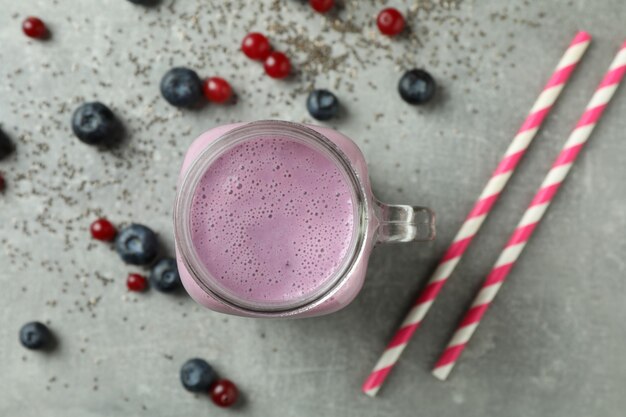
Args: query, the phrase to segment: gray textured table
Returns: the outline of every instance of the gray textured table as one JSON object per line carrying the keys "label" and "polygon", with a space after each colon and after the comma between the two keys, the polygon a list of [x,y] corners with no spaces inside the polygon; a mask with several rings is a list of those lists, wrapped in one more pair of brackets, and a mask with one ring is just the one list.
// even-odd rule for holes
{"label": "gray textured table", "polygon": [[[237,1],[165,0],[159,8],[145,9],[121,0],[0,1],[0,125],[17,143],[17,153],[0,165],[9,186],[0,199],[0,415],[82,417],[124,415],[367,416],[544,416],[623,415],[626,408],[625,247],[626,89],[621,90],[448,383],[436,381],[428,371],[557,152],[624,37],[624,1],[349,1],[339,13],[324,18],[297,1]],[[225,122],[271,118],[310,122],[303,101],[310,86],[332,88],[344,104],[345,114],[332,125],[355,139],[367,156],[377,196],[389,202],[429,205],[439,213],[439,237],[434,244],[378,247],[372,256],[367,283],[356,301],[343,311],[325,318],[291,321],[266,321],[228,317],[199,308],[186,296],[166,296],[155,291],[129,296],[123,282],[129,270],[107,245],[92,243],[86,230],[91,220],[102,214],[117,222],[142,221],[156,229],[168,249],[172,250],[171,208],[179,162],[188,144],[204,130]],[[365,397],[358,388],[457,228],[576,29],[590,30],[595,41],[499,204],[376,400]],[[230,79],[240,99],[235,106],[208,106],[198,111],[176,111],[159,96],[158,83],[164,71],[175,65],[191,66],[204,76],[220,75]],[[78,142],[70,132],[69,117],[79,102],[96,98],[110,105],[126,124],[129,140],[114,152],[97,151]],[[245,398],[237,411],[218,411],[208,399],[183,392],[177,377],[181,362],[192,356],[204,357],[240,386]],[[261,66],[237,52],[241,37],[252,28],[270,34],[274,45],[290,54],[298,73],[288,82],[276,82],[263,75]],[[442,87],[437,102],[422,109],[409,108],[394,91],[402,69],[426,67]],[[371,19],[384,2],[413,12],[409,23],[415,32],[401,40],[381,39]],[[20,347],[16,334],[22,323],[35,319],[48,322],[61,342],[52,354],[33,353]],[[49,42],[31,42],[20,33],[20,21],[29,13],[45,19],[54,34]]]}

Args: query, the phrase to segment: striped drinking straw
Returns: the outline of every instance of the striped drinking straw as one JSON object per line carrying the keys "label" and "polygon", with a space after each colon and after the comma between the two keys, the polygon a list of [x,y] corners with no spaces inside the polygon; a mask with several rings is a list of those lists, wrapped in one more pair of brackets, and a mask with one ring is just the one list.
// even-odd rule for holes
{"label": "striped drinking straw", "polygon": [[558,190],[602,115],[605,109],[618,87],[626,71],[626,41],[621,48],[595,92],[575,127],[513,233],[504,248],[469,309],[462,320],[447,347],[436,364],[432,374],[442,380],[446,379],[479,324],[481,319],[496,295],[547,209]]}
{"label": "striped drinking straw", "polygon": [[437,268],[394,336],[362,387],[363,392],[370,396],[375,396],[416,330],[421,323],[444,284],[453,271],[493,206],[529,145],[560,94],[564,86],[589,45],[591,38],[586,32],[579,32],[574,38],[562,57],[552,75],[536,101],[490,179],[449,247],[440,261]]}

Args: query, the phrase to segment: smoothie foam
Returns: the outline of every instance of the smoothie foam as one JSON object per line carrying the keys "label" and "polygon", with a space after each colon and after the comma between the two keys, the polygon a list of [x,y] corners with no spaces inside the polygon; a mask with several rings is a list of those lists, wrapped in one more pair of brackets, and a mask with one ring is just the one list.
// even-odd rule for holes
{"label": "smoothie foam", "polygon": [[191,211],[191,237],[197,254],[216,284],[238,299],[251,303],[264,305],[294,302],[310,296],[329,283],[349,252],[355,228],[355,203],[351,184],[339,166],[322,151],[287,137],[258,137],[238,143],[221,154],[205,171],[193,195]]}

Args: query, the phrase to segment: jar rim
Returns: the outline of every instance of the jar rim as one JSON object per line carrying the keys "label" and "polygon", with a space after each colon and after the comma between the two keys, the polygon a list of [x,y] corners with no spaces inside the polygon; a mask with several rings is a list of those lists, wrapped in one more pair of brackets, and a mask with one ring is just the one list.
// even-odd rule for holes
{"label": "jar rim", "polygon": [[[331,298],[346,280],[364,252],[368,226],[369,203],[364,183],[346,155],[335,143],[319,132],[301,124],[277,120],[262,120],[244,124],[232,129],[215,139],[201,151],[184,173],[178,189],[174,210],[174,227],[175,239],[179,255],[190,276],[201,289],[219,301],[238,311],[260,315],[286,315],[310,309]],[[190,211],[196,188],[207,169],[218,157],[232,147],[245,141],[265,135],[281,135],[299,141],[324,152],[343,172],[351,186],[354,214],[354,222],[353,233],[348,251],[344,257],[341,264],[326,282],[310,294],[287,303],[269,303],[265,304],[246,301],[231,294],[219,285],[200,258],[192,241]]]}

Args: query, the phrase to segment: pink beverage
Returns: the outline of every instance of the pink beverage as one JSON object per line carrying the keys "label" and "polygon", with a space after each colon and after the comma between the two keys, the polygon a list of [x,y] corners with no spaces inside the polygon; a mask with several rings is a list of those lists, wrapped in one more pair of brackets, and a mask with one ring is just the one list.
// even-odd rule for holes
{"label": "pink beverage", "polygon": [[255,317],[302,317],[330,313],[347,305],[362,287],[368,258],[374,243],[385,241],[406,241],[433,238],[433,215],[428,209],[383,205],[372,196],[364,156],[351,140],[331,129],[277,121],[260,121],[251,123],[223,126],[205,133],[192,144],[183,163],[175,212],[176,249],[180,273],[185,288],[198,303],[217,311]]}
{"label": "pink beverage", "polygon": [[354,209],[352,188],[336,164],[321,152],[288,137],[274,136],[260,136],[233,146],[222,154],[207,168],[198,185],[191,208],[192,240],[202,262],[212,276],[218,279],[218,284],[238,298],[252,304],[289,304],[317,291],[324,286],[341,265],[349,250],[354,230]]}

